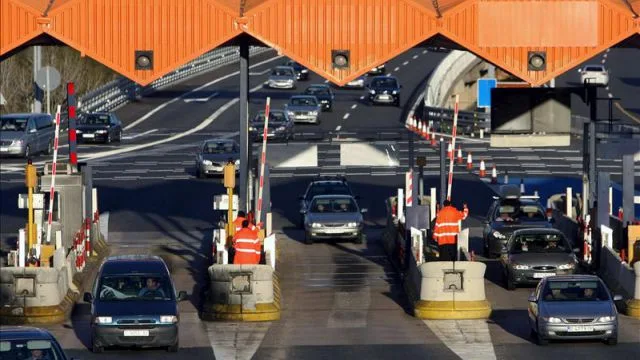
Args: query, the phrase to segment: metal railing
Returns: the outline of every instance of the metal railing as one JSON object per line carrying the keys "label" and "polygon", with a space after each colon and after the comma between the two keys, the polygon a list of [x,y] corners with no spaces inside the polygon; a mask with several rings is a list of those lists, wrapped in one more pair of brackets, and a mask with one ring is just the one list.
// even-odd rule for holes
{"label": "metal railing", "polygon": [[[490,131],[490,123],[489,115],[486,113],[467,111],[458,111],[458,133],[465,134],[477,133],[482,128],[486,134]],[[433,121],[433,129],[437,132],[450,132],[453,123],[454,111],[453,109],[430,107],[424,106],[421,120],[426,121]]]}
{"label": "metal railing", "polygon": [[[100,111],[112,111],[124,105],[141,97],[176,83],[215,69],[225,65],[233,63],[239,60],[239,48],[236,46],[228,46],[215,49],[201,56],[172,72],[154,81],[150,84],[143,87],[126,78],[122,77],[87,93],[79,97],[78,109],[82,113],[88,113]],[[273,50],[267,47],[250,47],[250,55],[256,55]]]}

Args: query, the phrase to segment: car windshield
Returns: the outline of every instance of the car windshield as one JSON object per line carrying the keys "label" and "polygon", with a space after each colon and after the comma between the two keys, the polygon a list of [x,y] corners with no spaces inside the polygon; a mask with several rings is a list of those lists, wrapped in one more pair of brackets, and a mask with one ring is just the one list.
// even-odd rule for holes
{"label": "car windshield", "polygon": [[351,195],[349,189],[346,185],[342,184],[324,184],[320,185],[315,185],[310,188],[305,199],[309,200],[318,195]]}
{"label": "car windshield", "polygon": [[512,222],[523,221],[546,221],[546,217],[541,207],[536,204],[524,204],[517,200],[505,200],[496,208],[495,220],[498,221]]}
{"label": "car windshield", "polygon": [[207,142],[203,147],[203,154],[229,154],[238,153],[239,149],[237,144],[232,142]]}
{"label": "car windshield", "polygon": [[[271,122],[277,123],[286,122],[286,118],[284,112],[273,112],[273,111],[269,113],[269,123],[273,123]],[[265,120],[265,113],[261,111],[254,119],[254,123],[258,123],[263,124]]]}
{"label": "car windshield", "polygon": [[329,89],[328,89],[324,87],[310,87],[304,92],[311,95],[328,95],[330,94]]}
{"label": "car windshield", "polygon": [[173,292],[170,280],[165,276],[158,274],[139,274],[129,274],[107,275],[101,278],[99,287],[98,298],[103,301],[157,300],[173,300]]}
{"label": "car windshield", "polygon": [[357,206],[354,201],[350,198],[324,198],[320,199],[314,199],[311,206],[311,213],[330,213],[353,212],[357,212]]}
{"label": "car windshield", "polygon": [[384,78],[379,78],[375,79],[371,82],[371,86],[374,87],[396,88],[397,88],[397,82],[395,79],[386,77]]}
{"label": "car windshield", "polygon": [[609,301],[610,297],[607,290],[603,286],[600,281],[595,280],[575,281],[562,281],[555,280],[547,282],[543,294],[544,301],[599,301]]}
{"label": "car windshield", "polygon": [[315,98],[307,97],[295,97],[290,100],[291,105],[302,106],[315,106],[317,105],[317,101]]}
{"label": "car windshield", "polygon": [[6,359],[10,360],[17,359],[31,359],[54,360],[65,359],[59,347],[49,340],[30,340],[28,339],[12,340],[1,339],[0,344],[0,359]]}
{"label": "car windshield", "polygon": [[110,119],[108,115],[88,115],[83,118],[80,121],[81,124],[90,125],[108,125],[110,121]]}
{"label": "car windshield", "polygon": [[16,131],[21,132],[25,131],[27,125],[28,119],[27,117],[14,117],[4,116],[0,118],[0,131]]}
{"label": "car windshield", "polygon": [[522,234],[518,235],[513,239],[510,250],[511,253],[571,253],[572,250],[567,241],[561,234],[549,234],[539,233],[537,234]]}
{"label": "car windshield", "polygon": [[289,69],[275,69],[272,73],[273,76],[293,76],[293,74],[291,70]]}

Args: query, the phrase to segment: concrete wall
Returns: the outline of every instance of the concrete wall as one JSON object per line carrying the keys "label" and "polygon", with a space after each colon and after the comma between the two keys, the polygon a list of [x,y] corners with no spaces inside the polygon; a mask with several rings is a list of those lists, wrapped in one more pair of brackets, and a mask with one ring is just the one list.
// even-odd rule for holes
{"label": "concrete wall", "polygon": [[[456,262],[439,261],[435,262],[428,262],[420,265],[420,272],[422,276],[420,290],[420,299],[426,301],[482,301],[486,300],[484,284],[484,276],[486,269],[486,265],[481,262],[465,261],[467,262]],[[460,291],[444,291],[444,272],[449,270],[463,271],[463,289]]]}
{"label": "concrete wall", "polygon": [[[0,271],[0,306],[32,307],[55,306],[60,304],[64,299],[67,294],[70,281],[66,265],[59,270],[55,268],[33,268],[3,267]],[[16,288],[23,288],[27,287],[33,296],[19,296],[16,292]]]}
{"label": "concrete wall", "polygon": [[[60,199],[60,221],[62,224],[62,243],[67,250],[73,246],[73,238],[75,234],[82,227],[83,203],[82,178],[80,174],[57,174],[55,187]],[[40,187],[39,192],[49,192],[51,183],[51,175],[40,175]]]}
{"label": "concrete wall", "polygon": [[600,256],[600,265],[598,269],[598,275],[607,285],[613,294],[617,294],[621,295],[627,299],[634,298],[636,291],[636,275],[634,271],[627,263],[623,263],[618,255],[614,251],[607,247],[603,247]]}
{"label": "concrete wall", "polygon": [[[245,309],[255,309],[256,304],[269,304],[274,302],[274,290],[273,279],[274,269],[269,265],[230,265],[214,264],[208,268],[210,279],[210,299],[214,304],[237,305],[241,305]],[[244,273],[251,274],[251,293],[243,294],[231,294],[232,283],[231,283],[236,273]]]}

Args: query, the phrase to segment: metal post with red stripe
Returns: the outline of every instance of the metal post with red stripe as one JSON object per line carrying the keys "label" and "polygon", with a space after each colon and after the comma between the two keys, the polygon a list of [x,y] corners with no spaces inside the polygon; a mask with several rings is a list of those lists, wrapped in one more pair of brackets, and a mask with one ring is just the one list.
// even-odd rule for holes
{"label": "metal post with red stripe", "polygon": [[413,201],[413,171],[411,170],[405,173],[405,206],[408,207],[412,207]]}
{"label": "metal post with red stripe", "polygon": [[52,173],[50,189],[49,206],[46,243],[50,245],[51,238],[52,224],[53,206],[55,197],[55,181],[56,175],[57,159],[59,140],[60,119],[61,115],[61,107],[62,106],[58,105],[57,110],[55,117],[55,122],[54,143],[54,147],[52,167]]}
{"label": "metal post with red stripe", "polygon": [[67,96],[68,118],[68,130],[69,152],[69,161],[73,168],[77,169],[77,149],[76,116],[76,99],[74,87],[74,83],[70,81],[67,85]]}
{"label": "metal post with red stripe", "polygon": [[[455,96],[454,117],[453,122],[452,135],[451,148],[455,150],[455,145],[457,130],[458,114],[459,96],[457,93]],[[453,175],[454,160],[452,155],[449,160],[448,188],[447,189],[447,199],[451,201],[451,195]]]}
{"label": "metal post with red stripe", "polygon": [[261,158],[260,169],[260,173],[258,195],[258,200],[256,222],[260,223],[262,212],[263,191],[266,156],[266,151],[268,132],[268,125],[270,110],[270,97],[267,97],[266,101],[265,114],[265,119],[263,133],[263,138]]}

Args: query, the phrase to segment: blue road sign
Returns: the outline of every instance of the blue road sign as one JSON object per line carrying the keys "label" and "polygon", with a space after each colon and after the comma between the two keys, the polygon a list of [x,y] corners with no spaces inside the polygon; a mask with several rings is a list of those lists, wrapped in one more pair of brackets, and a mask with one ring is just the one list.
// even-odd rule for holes
{"label": "blue road sign", "polygon": [[486,78],[484,79],[479,79],[477,86],[478,91],[477,100],[477,107],[482,107],[486,108],[491,107],[491,89],[497,87],[497,79]]}

